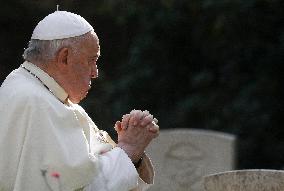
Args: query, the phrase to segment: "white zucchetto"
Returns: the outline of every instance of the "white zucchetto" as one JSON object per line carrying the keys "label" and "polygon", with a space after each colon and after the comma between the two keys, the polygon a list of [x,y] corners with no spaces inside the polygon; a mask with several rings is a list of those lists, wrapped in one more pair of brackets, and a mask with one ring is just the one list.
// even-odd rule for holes
{"label": "white zucchetto", "polygon": [[50,14],[38,23],[33,32],[31,39],[46,40],[51,40],[62,39],[71,37],[80,36],[87,33],[88,32],[93,31],[93,27],[82,17],[79,15],[70,12],[64,11],[54,11],[56,12]]}

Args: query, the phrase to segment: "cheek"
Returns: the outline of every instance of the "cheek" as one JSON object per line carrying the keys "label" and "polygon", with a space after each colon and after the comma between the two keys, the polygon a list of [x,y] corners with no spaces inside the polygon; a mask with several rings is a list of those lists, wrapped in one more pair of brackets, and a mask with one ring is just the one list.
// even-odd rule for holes
{"label": "cheek", "polygon": [[74,87],[73,87],[75,91],[85,91],[90,88],[89,87],[91,79],[91,68],[84,62],[80,62],[78,63],[73,65],[72,72],[71,76],[72,75]]}
{"label": "cheek", "polygon": [[78,83],[79,81],[81,85],[85,87],[88,87],[90,85],[91,77],[90,77],[91,75],[89,71],[90,70],[84,70],[83,72],[82,70],[78,76]]}
{"label": "cheek", "polygon": [[72,71],[74,71],[73,75],[77,77],[75,78],[79,81],[85,81],[90,79],[91,74],[91,70],[87,67],[83,65],[78,64],[78,66],[74,68],[74,70]]}

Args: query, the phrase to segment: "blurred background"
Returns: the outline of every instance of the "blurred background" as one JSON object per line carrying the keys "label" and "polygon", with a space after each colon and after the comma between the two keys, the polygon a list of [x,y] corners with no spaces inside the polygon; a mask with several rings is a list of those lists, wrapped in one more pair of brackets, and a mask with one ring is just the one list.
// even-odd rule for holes
{"label": "blurred background", "polygon": [[36,24],[48,14],[56,11],[56,4],[60,5],[59,9],[73,12],[82,16],[93,25],[100,39],[102,57],[98,60],[99,78],[94,81],[93,87],[88,96],[81,104],[100,128],[108,131],[115,138],[115,132],[113,128],[115,121],[120,120],[122,115],[129,112],[133,109],[147,109],[157,118],[161,129],[188,128],[209,129],[233,134],[237,136],[237,168],[263,168],[284,169],[284,164],[283,91],[284,87],[282,75],[284,70],[284,1],[280,0],[149,0],[142,1],[128,0],[51,0],[47,1],[37,0],[10,0],[1,4],[0,11],[1,34],[0,39],[0,85],[10,72],[22,63],[22,53],[28,42]]}

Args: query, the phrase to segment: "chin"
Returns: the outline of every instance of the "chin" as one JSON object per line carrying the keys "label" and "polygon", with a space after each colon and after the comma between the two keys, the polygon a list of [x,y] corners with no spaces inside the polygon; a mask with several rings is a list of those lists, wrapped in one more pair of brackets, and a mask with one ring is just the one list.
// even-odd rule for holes
{"label": "chin", "polygon": [[84,96],[77,97],[73,97],[69,96],[69,99],[72,103],[77,104],[82,100],[86,97],[85,96],[83,97]]}
{"label": "chin", "polygon": [[77,104],[81,101],[87,96],[89,88],[87,90],[83,91],[80,93],[78,93],[74,95],[73,96],[69,95],[69,98],[72,103]]}
{"label": "chin", "polygon": [[74,104],[78,104],[81,100],[69,98],[70,101]]}

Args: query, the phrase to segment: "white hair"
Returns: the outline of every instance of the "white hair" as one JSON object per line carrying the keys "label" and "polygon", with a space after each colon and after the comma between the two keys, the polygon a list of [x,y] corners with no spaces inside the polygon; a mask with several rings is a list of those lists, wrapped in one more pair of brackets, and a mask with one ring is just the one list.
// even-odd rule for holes
{"label": "white hair", "polygon": [[86,38],[86,34],[80,36],[62,39],[50,40],[45,40],[31,39],[28,44],[28,46],[24,51],[23,55],[24,60],[31,62],[46,63],[51,60],[55,58],[58,51],[63,48],[66,47],[72,48],[75,53],[78,52],[78,46],[81,41],[85,38]]}

